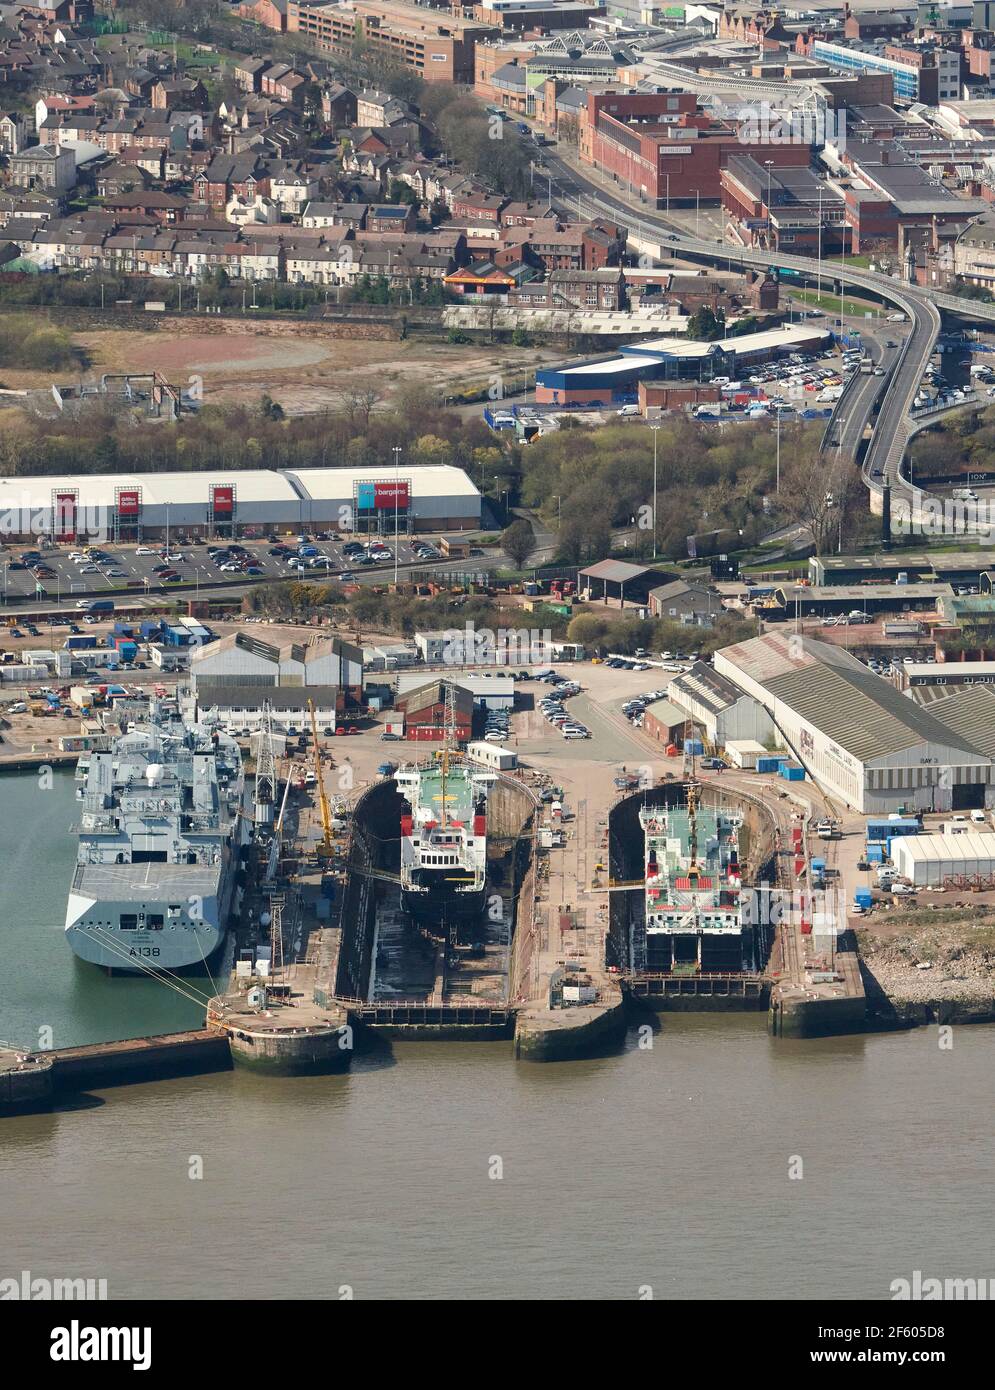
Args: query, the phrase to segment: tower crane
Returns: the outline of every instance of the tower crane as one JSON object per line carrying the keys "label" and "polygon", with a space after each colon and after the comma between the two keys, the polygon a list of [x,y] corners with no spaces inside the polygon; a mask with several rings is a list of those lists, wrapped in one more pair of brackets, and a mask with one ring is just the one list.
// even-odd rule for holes
{"label": "tower crane", "polygon": [[314,769],[315,773],[323,836],[323,850],[326,855],[330,855],[333,849],[332,840],[331,814],[325,789],[316,717],[313,701],[309,698],[307,702],[312,731]]}

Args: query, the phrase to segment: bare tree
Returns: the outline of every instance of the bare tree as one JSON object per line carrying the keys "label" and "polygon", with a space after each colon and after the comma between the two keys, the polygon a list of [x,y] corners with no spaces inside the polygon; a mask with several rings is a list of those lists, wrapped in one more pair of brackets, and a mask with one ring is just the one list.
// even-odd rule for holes
{"label": "bare tree", "polygon": [[860,499],[862,488],[859,472],[852,457],[832,447],[825,453],[820,452],[816,444],[796,438],[787,467],[782,467],[780,501],[788,515],[808,531],[817,555],[823,555],[842,545],[842,539]]}
{"label": "bare tree", "polygon": [[369,430],[371,416],[375,408],[384,398],[384,392],[376,382],[371,379],[356,383],[345,394],[345,410],[351,426],[354,426],[357,419],[361,420],[365,431]]}

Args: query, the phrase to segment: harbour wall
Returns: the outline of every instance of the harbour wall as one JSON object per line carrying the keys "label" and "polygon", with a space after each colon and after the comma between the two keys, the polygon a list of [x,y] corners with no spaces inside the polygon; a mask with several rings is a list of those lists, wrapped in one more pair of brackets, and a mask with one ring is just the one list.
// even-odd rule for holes
{"label": "harbour wall", "polygon": [[394,874],[399,872],[399,824],[402,802],[394,781],[376,783],[360,796],[354,805],[341,917],[341,935],[335,981],[335,996],[346,999],[365,999],[369,985],[376,913],[377,881],[372,875],[379,870]]}
{"label": "harbour wall", "polygon": [[227,1039],[212,1030],[201,1030],[85,1045],[30,1054],[0,1049],[0,1114],[46,1108],[63,1096],[90,1090],[190,1075],[207,1074],[230,1070],[232,1062]]}

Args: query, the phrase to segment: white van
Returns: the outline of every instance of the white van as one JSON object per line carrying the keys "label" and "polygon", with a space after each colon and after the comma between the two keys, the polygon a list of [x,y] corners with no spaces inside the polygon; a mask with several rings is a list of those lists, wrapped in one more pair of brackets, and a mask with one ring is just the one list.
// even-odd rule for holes
{"label": "white van", "polygon": [[616,411],[617,416],[622,417],[629,417],[638,416],[640,412],[638,404],[626,404]]}

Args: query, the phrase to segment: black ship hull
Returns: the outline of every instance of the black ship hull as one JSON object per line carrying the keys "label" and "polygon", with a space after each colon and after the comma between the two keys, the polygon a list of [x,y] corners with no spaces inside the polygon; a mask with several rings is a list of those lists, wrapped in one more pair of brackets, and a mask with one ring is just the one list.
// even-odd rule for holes
{"label": "black ship hull", "polygon": [[420,891],[402,890],[401,908],[432,935],[457,941],[470,938],[483,923],[486,900],[486,887],[479,890],[456,893],[450,888],[432,886]]}

